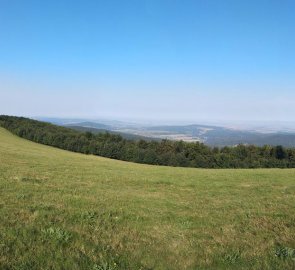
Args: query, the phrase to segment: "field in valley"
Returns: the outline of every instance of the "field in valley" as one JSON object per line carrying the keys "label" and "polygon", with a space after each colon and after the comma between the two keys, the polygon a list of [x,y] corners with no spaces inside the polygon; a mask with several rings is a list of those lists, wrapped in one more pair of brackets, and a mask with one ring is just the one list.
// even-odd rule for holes
{"label": "field in valley", "polygon": [[35,143],[19,138],[0,127],[0,269],[78,269],[101,270],[132,269],[295,269],[295,169],[218,170],[163,167],[137,164],[69,152]]}

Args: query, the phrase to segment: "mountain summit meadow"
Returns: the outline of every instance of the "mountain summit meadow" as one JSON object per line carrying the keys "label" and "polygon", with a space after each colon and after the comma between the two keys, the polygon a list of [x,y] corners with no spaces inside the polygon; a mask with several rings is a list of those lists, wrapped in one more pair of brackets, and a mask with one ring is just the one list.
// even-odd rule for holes
{"label": "mountain summit meadow", "polygon": [[234,169],[219,170],[163,167],[137,164],[70,152],[39,144],[17,137],[0,127],[0,190],[1,194],[0,213],[0,269],[109,269],[272,269],[293,269],[295,252],[293,248],[295,244],[295,202],[294,169]]}

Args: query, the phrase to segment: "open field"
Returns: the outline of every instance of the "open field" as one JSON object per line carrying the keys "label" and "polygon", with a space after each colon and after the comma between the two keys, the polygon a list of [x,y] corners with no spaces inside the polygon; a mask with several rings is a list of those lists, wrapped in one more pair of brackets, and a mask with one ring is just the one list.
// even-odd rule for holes
{"label": "open field", "polygon": [[92,270],[105,269],[291,269],[295,268],[293,249],[295,248],[295,169],[217,170],[162,167],[136,164],[73,153],[34,143],[17,137],[0,128],[0,269],[87,269]]}

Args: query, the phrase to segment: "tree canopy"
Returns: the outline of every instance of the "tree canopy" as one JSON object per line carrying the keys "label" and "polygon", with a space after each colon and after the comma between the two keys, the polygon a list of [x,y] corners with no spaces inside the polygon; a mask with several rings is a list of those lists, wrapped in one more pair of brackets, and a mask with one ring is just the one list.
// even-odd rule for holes
{"label": "tree canopy", "polygon": [[270,146],[266,145],[262,147],[251,145],[238,145],[234,147],[213,148],[198,142],[190,143],[179,141],[161,140],[163,141],[128,140],[119,135],[104,133],[94,134],[90,132],[82,132],[44,122],[34,120],[22,117],[4,116],[0,116],[0,126],[21,137],[35,142],[56,147],[67,150],[81,153],[90,154],[127,161],[149,164],[173,166],[205,168],[269,168],[273,167],[282,168],[295,168],[295,149],[291,148],[285,148],[281,146]]}

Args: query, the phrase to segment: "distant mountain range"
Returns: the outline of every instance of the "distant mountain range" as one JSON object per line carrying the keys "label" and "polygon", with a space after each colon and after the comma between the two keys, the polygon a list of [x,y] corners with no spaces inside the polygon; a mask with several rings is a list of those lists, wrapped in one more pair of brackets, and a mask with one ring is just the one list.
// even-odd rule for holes
{"label": "distant mountain range", "polygon": [[214,146],[231,146],[239,144],[252,144],[261,146],[264,145],[282,145],[288,147],[295,147],[295,133],[285,133],[281,132],[271,133],[264,133],[251,131],[239,130],[221,127],[201,125],[190,125],[186,126],[162,126],[147,128],[151,131],[158,134],[164,134],[171,139],[183,136],[184,140],[192,141],[197,140],[209,145]]}
{"label": "distant mountain range", "polygon": [[103,121],[105,123],[93,121],[74,119],[43,119],[42,120],[65,126],[82,131],[89,131],[94,133],[105,132],[109,132],[113,134],[119,134],[126,139],[135,140],[159,140],[164,139],[189,141],[187,142],[199,141],[211,146],[233,146],[239,144],[251,144],[260,146],[265,145],[282,145],[286,147],[295,147],[295,132],[273,132],[265,133],[256,131],[236,129],[225,127],[206,125],[172,125],[148,126],[131,123],[126,123],[119,121]]}

